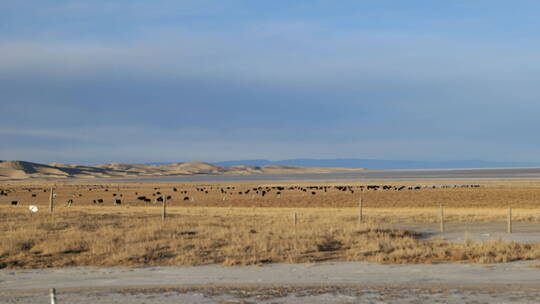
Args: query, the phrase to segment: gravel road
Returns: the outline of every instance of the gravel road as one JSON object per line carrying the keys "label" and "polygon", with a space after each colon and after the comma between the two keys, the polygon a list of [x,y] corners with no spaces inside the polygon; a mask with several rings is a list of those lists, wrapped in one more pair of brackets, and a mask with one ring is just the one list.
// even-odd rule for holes
{"label": "gravel road", "polygon": [[286,264],[275,264],[259,267],[227,267],[214,265],[194,267],[103,268],[88,267],[24,270],[0,270],[0,303],[48,303],[48,289],[54,287],[58,290],[58,304],[69,303],[273,303],[485,303],[540,303],[540,269],[534,266],[540,265],[540,261],[530,261],[489,265],[467,264],[407,265],[386,265],[352,262],[290,265]]}

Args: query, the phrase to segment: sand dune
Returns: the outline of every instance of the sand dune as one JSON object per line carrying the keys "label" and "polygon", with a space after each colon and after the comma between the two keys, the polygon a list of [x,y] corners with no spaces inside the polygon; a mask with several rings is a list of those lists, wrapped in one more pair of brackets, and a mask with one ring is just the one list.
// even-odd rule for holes
{"label": "sand dune", "polygon": [[176,163],[168,165],[155,165],[112,163],[89,166],[70,164],[55,163],[47,164],[42,164],[23,161],[0,161],[0,179],[56,178],[105,178],[154,177],[192,175],[229,175],[266,174],[299,173],[322,173],[345,172],[353,172],[362,171],[362,169],[330,168],[315,168],[288,166],[276,166],[276,165],[260,167],[250,166],[237,166],[225,167],[203,162],[196,162]]}

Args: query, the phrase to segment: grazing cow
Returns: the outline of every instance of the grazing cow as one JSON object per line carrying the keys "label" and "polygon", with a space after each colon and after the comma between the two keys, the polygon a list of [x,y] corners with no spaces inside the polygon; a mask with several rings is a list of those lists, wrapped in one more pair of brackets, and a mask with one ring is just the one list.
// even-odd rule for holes
{"label": "grazing cow", "polygon": [[98,199],[97,202],[101,204],[102,203],[104,202],[103,199]]}
{"label": "grazing cow", "polygon": [[13,206],[15,206],[19,204],[19,202],[17,201],[12,201],[11,204]]}
{"label": "grazing cow", "polygon": [[36,197],[37,195],[36,194],[32,194],[32,197]]}
{"label": "grazing cow", "polygon": [[115,199],[114,202],[115,207],[116,206],[121,205],[121,203],[122,203],[120,199]]}
{"label": "grazing cow", "polygon": [[67,202],[67,205],[68,207],[72,205],[73,203],[73,199],[69,199]]}
{"label": "grazing cow", "polygon": [[187,196],[182,199],[185,201],[189,201],[190,200],[189,197],[187,197]]}
{"label": "grazing cow", "polygon": [[173,191],[176,192],[177,192],[177,188],[173,188]]}

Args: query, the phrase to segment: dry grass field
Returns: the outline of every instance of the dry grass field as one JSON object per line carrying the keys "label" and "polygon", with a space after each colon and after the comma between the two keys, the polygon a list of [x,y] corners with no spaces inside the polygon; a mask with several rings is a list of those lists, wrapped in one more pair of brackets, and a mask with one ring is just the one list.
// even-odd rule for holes
{"label": "dry grass field", "polygon": [[[221,183],[89,183],[48,182],[0,182],[0,204],[4,205],[13,200],[39,205],[48,203],[49,188],[54,187],[58,196],[56,201],[60,204],[65,204],[69,199],[73,199],[77,205],[92,205],[93,200],[103,199],[101,206],[112,205],[113,199],[122,199],[124,205],[137,206],[147,206],[160,196],[170,196],[169,203],[175,206],[240,207],[286,207],[290,208],[305,207],[341,208],[356,207],[358,197],[362,195],[366,208],[392,208],[435,207],[441,203],[450,208],[540,208],[540,181],[444,181],[397,182],[369,182],[365,183],[331,182],[298,182],[244,183],[239,182]],[[143,196],[149,198],[149,203],[136,199]],[[367,189],[368,186],[379,186],[377,190]],[[389,190],[384,190],[382,186],[393,187]]]}
{"label": "dry grass field", "polygon": [[[507,207],[513,207],[515,221],[540,221],[540,183],[527,181],[503,183],[487,182],[471,188],[471,182],[439,182],[435,184],[423,182],[423,187],[413,183],[386,183],[394,188],[388,190],[359,188],[368,184],[314,183],[248,184],[244,183],[216,184],[169,183],[81,184],[5,183],[0,185],[0,235],[0,268],[25,268],[93,265],[104,266],[196,265],[217,263],[227,265],[250,265],[274,262],[294,263],[328,261],[368,261],[384,263],[499,262],[540,258],[540,245],[503,241],[450,243],[441,239],[427,240],[420,238],[415,232],[386,228],[383,224],[393,222],[436,222],[439,202],[444,204],[447,221],[504,221]],[[47,209],[50,185],[56,187],[55,211],[50,215]],[[166,221],[161,220],[162,203],[153,201],[160,196],[169,196]],[[364,203],[364,224],[357,223],[358,200],[361,195]],[[28,205],[37,205],[41,210],[33,214],[28,210]],[[298,213],[298,225],[293,225],[292,212]],[[114,199],[122,199],[119,207],[113,204]],[[137,198],[143,196],[150,198],[150,203]],[[72,206],[65,206],[68,199],[74,200]]]}
{"label": "dry grass field", "polygon": [[128,210],[108,207],[99,210],[89,207],[78,207],[71,210],[60,210],[52,216],[46,214],[30,215],[26,212],[9,210],[3,206],[1,213],[0,263],[2,267],[15,268],[51,267],[88,265],[103,266],[196,265],[216,263],[228,265],[248,265],[275,262],[366,261],[385,263],[428,263],[453,261],[487,263],[540,258],[540,244],[522,244],[500,241],[481,243],[451,243],[441,240],[419,240],[414,232],[386,228],[372,223],[359,225],[354,217],[335,211],[316,209],[311,212],[300,213],[298,226],[293,225],[291,211],[282,209],[266,210],[235,208],[231,210],[220,208],[174,208],[165,222],[161,221],[159,208],[152,209],[135,207]]}

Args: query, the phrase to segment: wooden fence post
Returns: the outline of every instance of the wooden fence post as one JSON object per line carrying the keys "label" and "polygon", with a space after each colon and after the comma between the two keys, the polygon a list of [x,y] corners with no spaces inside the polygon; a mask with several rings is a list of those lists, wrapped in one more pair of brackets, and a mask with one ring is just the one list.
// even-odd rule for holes
{"label": "wooden fence post", "polygon": [[358,222],[360,225],[363,221],[363,201],[361,196],[359,199]]}
{"label": "wooden fence post", "polygon": [[512,212],[511,208],[508,208],[507,223],[507,231],[508,233],[512,233]]}
{"label": "wooden fence post", "polygon": [[164,221],[166,217],[166,208],[167,202],[167,198],[164,194],[163,198],[162,215],[162,220]]}
{"label": "wooden fence post", "polygon": [[296,210],[293,214],[294,232],[294,251],[295,253],[294,260],[296,260],[296,256],[298,255],[298,237],[297,228],[298,218]]}
{"label": "wooden fence post", "polygon": [[50,291],[50,300],[51,304],[56,304],[56,293],[55,288],[51,288]]}
{"label": "wooden fence post", "polygon": [[50,190],[49,205],[49,212],[52,213],[53,213],[54,207],[54,190],[51,186]]}
{"label": "wooden fence post", "polygon": [[444,212],[443,205],[441,202],[440,207],[440,232],[443,233],[444,233],[445,229],[444,218]]}

